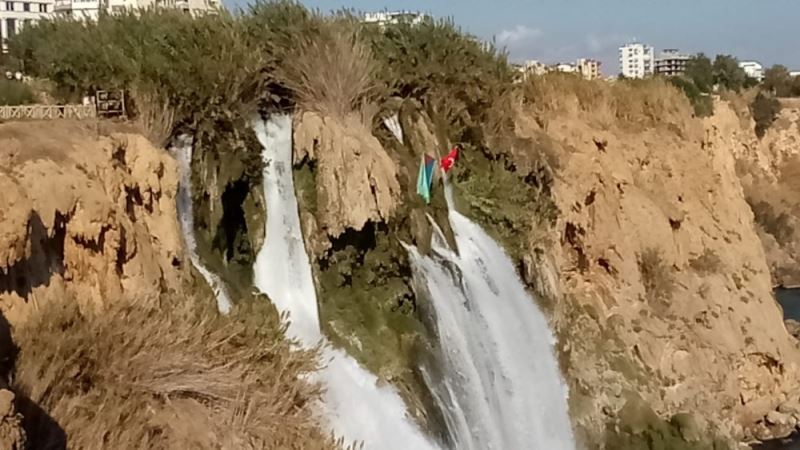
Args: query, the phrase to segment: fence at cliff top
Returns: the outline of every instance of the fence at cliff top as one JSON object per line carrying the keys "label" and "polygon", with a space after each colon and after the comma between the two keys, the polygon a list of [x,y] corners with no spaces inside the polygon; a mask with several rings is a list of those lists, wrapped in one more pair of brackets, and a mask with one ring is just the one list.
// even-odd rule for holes
{"label": "fence at cliff top", "polygon": [[82,120],[93,119],[97,117],[97,110],[96,106],[92,104],[88,105],[77,104],[73,105],[32,105],[10,106],[0,106],[0,120],[42,120],[71,119]]}

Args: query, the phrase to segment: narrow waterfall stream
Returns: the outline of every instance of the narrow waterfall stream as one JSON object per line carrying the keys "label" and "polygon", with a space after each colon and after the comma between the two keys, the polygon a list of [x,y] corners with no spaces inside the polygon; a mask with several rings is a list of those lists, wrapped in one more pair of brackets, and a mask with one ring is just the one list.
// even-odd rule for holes
{"label": "narrow waterfall stream", "polygon": [[420,294],[429,298],[438,339],[437,364],[441,366],[434,377],[427,372],[428,383],[443,411],[453,448],[474,450],[535,449],[558,450],[575,448],[567,404],[567,388],[562,379],[553,349],[554,339],[544,316],[524,287],[511,260],[500,246],[476,224],[454,210],[449,186],[445,186],[451,225],[458,251],[450,248],[435,222],[430,256],[423,256],[413,246],[407,246],[414,270],[415,283]]}
{"label": "narrow waterfall stream", "polygon": [[218,310],[223,314],[227,314],[232,306],[229,295],[222,280],[214,273],[209,270],[202,262],[197,253],[197,245],[194,228],[194,222],[192,198],[191,173],[191,162],[193,147],[192,139],[187,136],[182,136],[171,146],[169,151],[177,161],[179,173],[179,183],[177,197],[177,211],[184,242],[192,264],[204,278],[214,293],[217,301]]}
{"label": "narrow waterfall stream", "polygon": [[[275,115],[266,121],[256,120],[253,126],[263,149],[265,199],[268,206],[265,242],[258,254],[254,268],[256,287],[269,296],[279,310],[290,313],[289,335],[305,346],[313,346],[324,340],[319,325],[317,302],[310,264],[304,247],[292,174],[292,121],[288,115]],[[384,450],[432,449],[437,447],[429,441],[407,415],[404,402],[390,385],[378,385],[378,379],[359,365],[353,358],[323,342],[323,360],[327,365],[316,376],[326,389],[323,408],[335,434],[348,442],[359,441],[364,443],[364,448]]]}

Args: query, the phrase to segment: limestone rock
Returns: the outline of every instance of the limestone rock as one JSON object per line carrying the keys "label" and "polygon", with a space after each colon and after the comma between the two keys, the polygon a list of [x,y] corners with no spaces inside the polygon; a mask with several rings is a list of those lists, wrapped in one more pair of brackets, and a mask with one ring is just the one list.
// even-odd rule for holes
{"label": "limestone rock", "polygon": [[22,450],[26,448],[26,436],[22,424],[22,417],[15,411],[14,404],[15,394],[7,389],[0,389],[0,448],[10,450]]}
{"label": "limestone rock", "polygon": [[177,185],[176,163],[163,151],[154,148],[144,137],[130,134],[115,134],[102,138],[85,125],[71,122],[52,122],[44,134],[36,123],[0,124],[0,154],[9,164],[0,168],[0,204],[6,205],[0,213],[0,308],[11,324],[25,315],[26,308],[53,296],[69,293],[88,303],[100,303],[106,298],[128,295],[141,301],[156,298],[163,289],[177,289],[187,275],[174,201]]}
{"label": "limestone rock", "polygon": [[[537,120],[537,111],[521,107],[515,133],[536,143],[544,132],[549,138],[554,181],[551,189],[559,214],[548,240],[554,266],[526,264],[526,280],[555,279],[548,290],[556,296],[553,323],[561,342],[569,342],[564,368],[572,391],[594,399],[573,413],[577,425],[601,435],[604,425],[603,410],[617,412],[623,406],[615,391],[637,391],[661,418],[688,411],[707,419],[712,432],[739,439],[786,399],[785,394],[800,386],[800,351],[782,324],[782,313],[772,295],[771,273],[736,166],[742,126],[734,113],[702,120],[692,119],[691,107],[679,96],[672,96],[637,122],[615,110],[611,101],[600,96],[592,108],[579,108],[564,99],[564,106],[551,109],[543,120]],[[791,417],[771,415],[785,427],[793,426]]]}
{"label": "limestone rock", "polygon": [[313,112],[305,112],[296,120],[294,130],[295,164],[306,158],[317,161],[317,208],[316,215],[320,229],[330,237],[337,237],[349,228],[361,230],[368,221],[380,222],[392,216],[401,198],[401,192],[394,163],[367,126],[362,123],[359,117],[352,115],[342,120],[331,117],[323,117]]}

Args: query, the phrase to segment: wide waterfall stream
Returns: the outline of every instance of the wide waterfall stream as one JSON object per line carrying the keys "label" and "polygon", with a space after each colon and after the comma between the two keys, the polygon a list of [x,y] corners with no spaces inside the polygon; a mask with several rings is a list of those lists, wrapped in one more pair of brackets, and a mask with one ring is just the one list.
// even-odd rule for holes
{"label": "wide waterfall stream", "polygon": [[[279,310],[290,312],[289,334],[305,346],[314,346],[324,339],[320,331],[315,290],[310,266],[302,238],[292,173],[292,125],[290,116],[277,115],[266,121],[256,121],[253,127],[263,148],[265,200],[268,206],[265,242],[258,254],[254,269],[256,287],[269,296]],[[379,386],[377,377],[365,370],[351,356],[324,343],[323,360],[327,365],[317,375],[326,389],[322,405],[335,434],[349,441],[362,441],[367,449],[403,450],[436,448],[407,416],[404,402],[390,385]]]}
{"label": "wide waterfall stream", "polygon": [[191,174],[191,162],[193,146],[192,139],[187,136],[180,136],[169,150],[178,163],[179,177],[179,183],[176,203],[179,221],[185,245],[192,264],[204,278],[215,294],[219,311],[224,314],[228,313],[231,308],[231,301],[224,284],[220,278],[203,264],[197,253],[197,245],[195,236],[192,197]]}
{"label": "wide waterfall stream", "polygon": [[435,221],[430,256],[422,256],[415,247],[408,246],[418,292],[429,299],[437,336],[436,363],[441,366],[435,375],[426,372],[428,383],[443,411],[452,443],[456,449],[539,449],[558,450],[575,448],[567,407],[567,388],[562,379],[553,349],[554,340],[544,316],[525,289],[511,260],[500,246],[477,225],[454,210],[449,186],[446,187],[449,219],[458,251],[450,248]]}

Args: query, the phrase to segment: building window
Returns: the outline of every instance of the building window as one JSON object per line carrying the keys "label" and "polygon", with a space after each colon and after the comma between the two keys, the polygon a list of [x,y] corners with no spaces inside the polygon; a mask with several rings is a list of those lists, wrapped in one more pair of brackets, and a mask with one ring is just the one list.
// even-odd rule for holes
{"label": "building window", "polygon": [[43,13],[47,13],[47,4],[39,4],[39,12]]}
{"label": "building window", "polygon": [[26,12],[30,12],[30,3],[23,3],[23,11]]}
{"label": "building window", "polygon": [[14,11],[13,2],[8,1],[6,2],[5,3],[6,11]]}
{"label": "building window", "polygon": [[16,35],[16,20],[14,19],[8,18],[7,20],[6,18],[7,37],[10,38]]}

